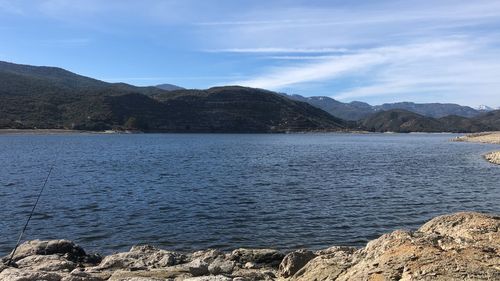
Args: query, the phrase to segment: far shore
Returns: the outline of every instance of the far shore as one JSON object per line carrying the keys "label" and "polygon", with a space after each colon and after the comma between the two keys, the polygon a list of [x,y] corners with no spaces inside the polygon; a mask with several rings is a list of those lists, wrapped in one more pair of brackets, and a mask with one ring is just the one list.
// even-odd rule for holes
{"label": "far shore", "polygon": [[58,129],[0,129],[0,135],[46,135],[69,134],[109,134],[130,133],[127,131],[116,131],[112,130],[106,131],[90,131],[78,130]]}
{"label": "far shore", "polygon": [[[101,131],[81,130],[59,129],[0,129],[0,135],[50,135],[79,134],[157,134],[305,134],[312,133],[310,134],[325,133],[350,134],[393,134],[397,135],[402,134],[404,135],[409,134],[458,134],[454,132],[394,132],[390,131],[384,132],[377,132],[358,130],[342,130],[338,131],[322,130],[292,131],[261,132],[218,132],[202,131],[198,132],[194,131],[164,131],[154,130],[150,131],[128,130],[109,130]],[[463,137],[457,137],[454,141],[467,141],[460,139]]]}

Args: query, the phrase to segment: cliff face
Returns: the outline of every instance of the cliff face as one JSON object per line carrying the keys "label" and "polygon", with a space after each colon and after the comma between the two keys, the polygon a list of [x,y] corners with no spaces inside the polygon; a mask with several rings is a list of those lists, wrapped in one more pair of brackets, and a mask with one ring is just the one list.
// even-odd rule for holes
{"label": "cliff face", "polygon": [[14,257],[14,266],[0,265],[0,280],[11,281],[45,280],[50,281],[85,281],[120,280],[124,281],[167,280],[222,280],[403,280],[500,280],[500,217],[476,213],[459,213],[437,217],[413,232],[398,230],[371,241],[362,249],[347,247],[333,247],[318,251],[300,250],[286,254],[270,249],[238,249],[226,254],[216,250],[206,250],[193,253],[182,253],[166,251],[149,246],[135,246],[128,252],[114,254],[103,258],[97,255],[87,255],[82,248],[67,240],[42,241],[36,240],[22,244]]}

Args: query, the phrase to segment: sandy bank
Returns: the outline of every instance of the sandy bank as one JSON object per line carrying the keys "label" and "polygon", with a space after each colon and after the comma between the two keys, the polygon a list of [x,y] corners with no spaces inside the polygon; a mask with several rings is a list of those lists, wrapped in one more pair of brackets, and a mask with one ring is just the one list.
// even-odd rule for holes
{"label": "sandy bank", "polygon": [[38,240],[29,241],[21,245],[16,253],[13,266],[0,265],[0,281],[32,281],[36,280],[59,281],[133,281],[185,280],[210,281],[281,280],[457,280],[500,280],[500,217],[478,213],[466,212],[442,216],[432,219],[415,232],[399,230],[384,235],[370,242],[363,248],[359,249],[351,247],[333,247],[318,251],[302,250],[286,253],[270,249],[239,249],[226,253],[215,250],[205,250],[192,253],[183,253],[164,250],[149,246],[134,246],[129,252],[119,253],[103,257],[93,254],[88,254],[80,247],[71,241],[63,240],[42,241]]}
{"label": "sandy bank", "polygon": [[[482,133],[472,134],[455,138],[454,141],[473,142],[479,143],[494,144],[500,144],[500,132],[484,132],[486,133]],[[491,163],[500,165],[500,151],[493,151],[495,152],[491,152],[484,155],[484,158]]]}
{"label": "sandy bank", "polygon": [[481,143],[496,144],[500,144],[500,132],[487,132],[483,133],[480,133],[467,135],[455,138],[454,141],[474,142]]}

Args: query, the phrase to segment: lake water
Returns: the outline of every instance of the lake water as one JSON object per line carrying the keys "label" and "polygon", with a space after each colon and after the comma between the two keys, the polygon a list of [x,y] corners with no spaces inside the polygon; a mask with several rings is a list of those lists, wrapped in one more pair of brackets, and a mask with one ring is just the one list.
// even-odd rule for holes
{"label": "lake water", "polygon": [[227,250],[239,247],[268,247],[286,250],[307,247],[316,249],[337,245],[361,245],[383,233],[401,228],[414,229],[436,215],[464,210],[500,213],[500,167],[487,163],[480,155],[500,146],[450,142],[451,134],[275,134],[254,135],[204,134],[154,134],[150,135],[0,135],[0,254],[6,255],[13,246],[51,165],[55,166],[24,239],[52,239],[61,238],[74,240],[88,250],[104,253],[126,250],[136,243],[147,243],[174,250],[192,250],[211,247]]}

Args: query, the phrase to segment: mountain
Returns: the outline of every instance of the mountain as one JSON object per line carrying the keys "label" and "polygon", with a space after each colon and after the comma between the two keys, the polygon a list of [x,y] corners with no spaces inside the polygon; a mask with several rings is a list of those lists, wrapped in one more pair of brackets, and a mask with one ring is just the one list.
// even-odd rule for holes
{"label": "mountain", "polygon": [[331,98],[327,97],[320,96],[310,97],[305,97],[298,95],[287,95],[289,98],[300,101],[306,102],[331,114],[332,115],[342,119],[354,121],[362,119],[366,117],[374,112],[372,106],[366,103],[360,102],[343,103]]}
{"label": "mountain", "polygon": [[159,84],[161,85],[157,85],[154,87],[164,90],[168,91],[181,90],[185,88],[181,87],[180,87],[176,85],[170,84]]}
{"label": "mountain", "polygon": [[298,95],[289,95],[290,98],[306,102],[323,110],[337,117],[347,120],[361,120],[378,111],[385,111],[393,109],[400,109],[409,111],[429,117],[438,118],[451,115],[455,115],[469,118],[472,117],[478,116],[481,112],[470,107],[453,104],[431,103],[421,104],[409,102],[389,103],[373,106],[363,102],[356,101],[348,103],[343,103],[328,97],[305,97]]}
{"label": "mountain", "polygon": [[163,91],[155,87],[138,87],[123,83],[109,83],[95,79],[76,74],[58,67],[37,66],[17,64],[0,61],[0,69],[1,81],[0,94],[7,95],[12,94],[17,96],[22,95],[28,96],[34,95],[58,93],[63,91],[67,94],[92,94],[98,91],[115,91],[123,93],[127,92],[130,93],[134,92],[148,95],[152,95]]}
{"label": "mountain", "polygon": [[445,130],[441,122],[431,117],[427,117],[410,111],[398,109],[391,110],[378,112],[367,118],[361,122],[361,128],[362,128],[368,131],[377,132],[399,132],[403,133],[412,132],[441,132]]}
{"label": "mountain", "polygon": [[500,110],[494,110],[482,114],[474,118],[473,117],[471,121],[478,122],[484,126],[485,126],[485,131],[500,131]]}
{"label": "mountain", "polygon": [[348,124],[344,121],[334,117],[325,112],[306,103],[292,100],[270,91],[236,86],[227,86],[225,87],[216,87],[205,90],[178,90],[155,96],[155,98],[170,108],[174,109],[182,121],[182,125],[188,130],[203,131],[259,132],[276,132],[322,130],[342,130],[347,128]]}
{"label": "mountain", "polygon": [[133,129],[147,131],[178,132],[278,132],[324,130],[333,131],[346,129],[348,123],[306,103],[291,100],[273,92],[263,90],[240,87],[221,87],[204,90],[183,90],[167,91],[154,87],[138,87],[121,83],[108,83],[73,73],[60,68],[22,65],[3,62],[0,65],[0,128],[60,128],[84,130]]}
{"label": "mountain", "polygon": [[359,129],[375,132],[399,132],[403,133],[412,132],[442,132],[465,133],[470,133],[488,131],[496,131],[500,130],[500,110],[490,112],[471,118],[462,117],[462,116],[451,115],[439,118],[434,118],[421,115],[410,111],[398,109],[392,109],[390,110],[377,112],[370,116],[359,122]]}
{"label": "mountain", "polygon": [[476,110],[467,106],[461,106],[456,104],[442,103],[427,103],[421,104],[409,102],[401,102],[397,103],[388,103],[376,106],[374,106],[375,111],[382,110],[401,109],[409,111],[420,114],[426,116],[435,118],[439,118],[447,116],[452,115],[460,116],[469,118],[474,117],[481,113]]}

